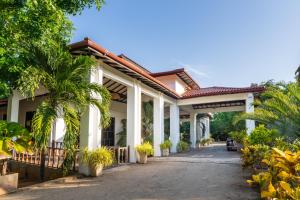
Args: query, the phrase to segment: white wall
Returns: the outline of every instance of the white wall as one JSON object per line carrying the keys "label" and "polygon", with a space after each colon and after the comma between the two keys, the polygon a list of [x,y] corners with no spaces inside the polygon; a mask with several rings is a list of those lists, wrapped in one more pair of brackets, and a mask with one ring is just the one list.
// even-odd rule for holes
{"label": "white wall", "polygon": [[25,122],[26,112],[36,111],[37,108],[40,103],[47,97],[44,96],[40,96],[42,97],[36,97],[33,102],[32,99],[26,99],[20,100],[19,105],[19,118],[18,120],[21,125],[25,126]]}
{"label": "white wall", "polygon": [[176,75],[169,75],[167,76],[155,77],[159,80],[174,90],[180,95],[184,93],[185,91],[186,86],[187,88],[187,84],[183,81]]}

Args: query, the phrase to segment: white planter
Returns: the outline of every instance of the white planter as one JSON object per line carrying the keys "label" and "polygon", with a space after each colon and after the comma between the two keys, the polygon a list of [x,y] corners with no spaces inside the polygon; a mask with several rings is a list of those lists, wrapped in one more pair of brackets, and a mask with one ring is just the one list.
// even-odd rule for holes
{"label": "white planter", "polygon": [[142,164],[146,164],[147,162],[147,158],[148,158],[147,154],[141,153],[138,152],[138,163]]}
{"label": "white planter", "polygon": [[169,156],[169,149],[162,149],[162,156],[165,157]]}
{"label": "white planter", "polygon": [[14,174],[9,174],[2,176],[0,176],[0,195],[3,195],[8,193],[15,192],[17,190],[18,184],[18,173],[12,173]]}
{"label": "white planter", "polygon": [[103,165],[99,165],[96,167],[91,167],[91,165],[89,169],[90,171],[90,175],[94,177],[98,177],[98,176],[102,175],[103,171]]}

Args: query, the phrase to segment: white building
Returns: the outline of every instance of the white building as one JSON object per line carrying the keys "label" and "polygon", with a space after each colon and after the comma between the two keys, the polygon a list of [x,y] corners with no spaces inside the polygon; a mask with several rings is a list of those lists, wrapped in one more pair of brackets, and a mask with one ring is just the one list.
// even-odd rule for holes
{"label": "white building", "polygon": [[[112,119],[111,127],[103,130],[98,126],[100,115],[97,109],[90,107],[84,115],[81,120],[80,146],[92,149],[102,145],[112,146],[116,144],[118,136],[115,134],[122,130],[122,120],[127,119],[126,123],[127,127],[127,143],[130,147],[130,162],[136,162],[136,155],[134,147],[141,143],[141,129],[142,111],[141,107],[142,101],[147,101],[152,100],[154,110],[153,121],[153,142],[155,152],[155,156],[161,156],[160,146],[164,139],[164,119],[170,119],[170,139],[173,143],[172,152],[176,152],[176,145],[180,139],[179,125],[181,120],[190,120],[190,138],[193,148],[200,133],[196,133],[202,130],[199,125],[200,121],[206,125],[206,132],[202,137],[209,137],[209,117],[204,118],[197,120],[196,116],[200,113],[208,113],[234,111],[254,112],[254,108],[252,104],[256,93],[262,92],[263,88],[259,87],[232,88],[218,87],[203,88],[183,69],[176,69],[172,71],[153,73],[123,55],[118,56],[110,52],[86,37],[84,40],[70,45],[71,51],[74,55],[87,54],[95,56],[98,61],[98,67],[96,71],[91,74],[90,80],[106,86],[112,95],[111,113]],[[13,95],[7,100],[0,101],[0,119],[4,119],[21,123],[26,127],[30,127],[31,120],[34,112],[40,102],[47,97],[47,93],[41,88],[36,94],[36,100],[26,99],[14,91]],[[52,136],[51,140],[62,141],[64,133],[64,125],[62,119],[58,119],[53,126]],[[246,125],[249,131],[253,130],[255,123],[247,120]]]}

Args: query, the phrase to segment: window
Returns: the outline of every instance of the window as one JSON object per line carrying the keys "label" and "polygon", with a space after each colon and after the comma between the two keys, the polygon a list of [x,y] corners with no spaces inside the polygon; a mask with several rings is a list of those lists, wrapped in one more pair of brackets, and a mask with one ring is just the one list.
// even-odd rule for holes
{"label": "window", "polygon": [[33,111],[28,111],[30,112],[26,112],[25,119],[25,128],[27,128],[30,132],[32,129],[32,120],[35,112]]}
{"label": "window", "polygon": [[109,126],[110,127],[108,127],[104,129],[102,129],[102,133],[101,144],[103,146],[114,146],[115,144],[115,118],[111,118],[111,122]]}

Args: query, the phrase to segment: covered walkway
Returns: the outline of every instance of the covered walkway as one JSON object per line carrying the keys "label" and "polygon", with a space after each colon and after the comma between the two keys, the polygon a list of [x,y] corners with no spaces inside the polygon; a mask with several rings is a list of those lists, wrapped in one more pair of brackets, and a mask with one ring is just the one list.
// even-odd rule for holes
{"label": "covered walkway", "polygon": [[80,199],[91,200],[95,199],[108,200],[251,200],[258,199],[259,195],[251,188],[249,188],[245,182],[248,174],[241,170],[238,152],[227,152],[224,144],[214,144],[213,146],[183,154],[176,154],[167,158],[154,158],[149,164],[143,165],[132,164],[113,169],[107,170],[103,176],[96,178],[84,178],[80,179],[74,178],[61,179],[51,182],[47,182],[39,186],[33,186],[22,191],[5,197],[0,197],[4,200],[22,199],[27,200],[31,199],[56,200],[73,200]]}

